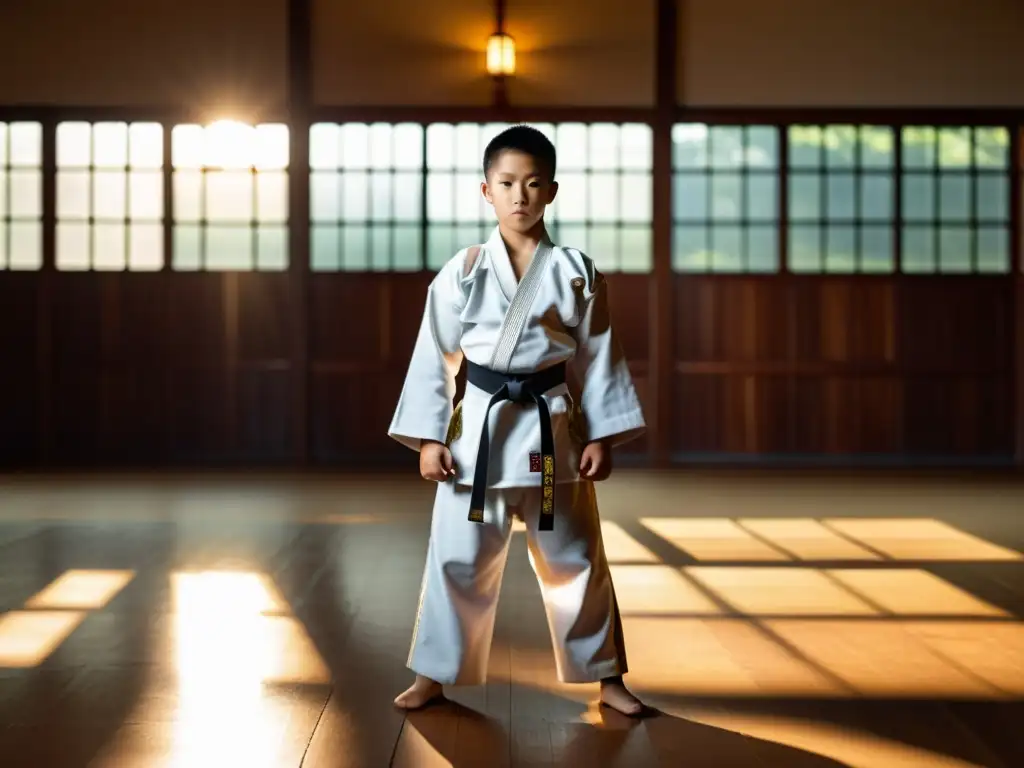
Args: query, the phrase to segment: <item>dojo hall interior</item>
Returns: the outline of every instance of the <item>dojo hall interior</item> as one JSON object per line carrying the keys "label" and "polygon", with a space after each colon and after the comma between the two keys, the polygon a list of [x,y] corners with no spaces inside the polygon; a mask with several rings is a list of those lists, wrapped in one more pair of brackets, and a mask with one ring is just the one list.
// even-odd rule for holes
{"label": "dojo hall interior", "polygon": [[[346,3],[323,0],[181,0],[177,2],[10,0],[0,10],[0,766],[11,767],[712,766],[1024,766],[1024,312],[1021,174],[1024,115],[1024,5],[1006,0],[826,0],[469,1]],[[434,488],[419,477],[415,455],[386,436],[432,276],[457,249],[485,240],[495,223],[479,192],[482,148],[501,127],[522,122],[544,129],[558,148],[560,192],[547,217],[552,238],[587,252],[608,280],[611,311],[648,419],[646,434],[616,453],[613,477],[598,486],[603,536],[623,617],[631,689],[655,711],[633,720],[596,706],[597,687],[558,684],[543,606],[520,525],[514,530],[486,683],[409,714],[391,703],[412,679],[406,666],[426,550]]]}

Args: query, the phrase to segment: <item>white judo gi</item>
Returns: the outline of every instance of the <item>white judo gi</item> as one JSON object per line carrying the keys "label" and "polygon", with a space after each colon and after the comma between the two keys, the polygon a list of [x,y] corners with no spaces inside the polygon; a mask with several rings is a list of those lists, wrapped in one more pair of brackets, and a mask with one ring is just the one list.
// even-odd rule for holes
{"label": "white judo gi", "polygon": [[[417,452],[423,439],[448,443],[455,465],[455,477],[438,485],[409,664],[412,671],[444,684],[480,684],[485,681],[498,598],[509,546],[512,518],[519,515],[526,525],[530,560],[541,587],[553,643],[558,677],[563,682],[592,682],[627,671],[619,612],[603,546],[593,483],[578,474],[584,442],[603,439],[616,446],[643,433],[645,422],[626,360],[610,325],[605,281],[586,254],[542,240],[523,278],[518,283],[498,228],[473,258],[468,247],[454,256],[432,280],[414,352],[389,431],[390,436]],[[503,373],[525,374],[565,362],[580,390],[576,404],[568,382],[543,393],[551,418],[555,456],[553,530],[538,530],[542,487],[538,461],[542,439],[537,405],[500,401],[489,410],[490,450],[483,523],[469,521],[470,496],[480,436],[491,394],[468,383],[458,411],[453,413],[454,380],[463,360]]]}

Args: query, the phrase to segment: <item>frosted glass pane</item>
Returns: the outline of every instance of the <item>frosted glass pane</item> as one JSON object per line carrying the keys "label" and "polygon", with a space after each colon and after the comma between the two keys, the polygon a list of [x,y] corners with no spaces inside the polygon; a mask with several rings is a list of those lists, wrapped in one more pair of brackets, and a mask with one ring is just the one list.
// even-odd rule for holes
{"label": "frosted glass pane", "polygon": [[675,226],[673,233],[673,267],[676,272],[707,272],[710,268],[710,258],[707,228],[700,225]]}
{"label": "frosted glass pane", "polygon": [[93,164],[98,167],[125,167],[128,163],[128,126],[124,123],[96,123],[93,127]]}
{"label": "frosted glass pane", "polygon": [[196,225],[179,225],[174,227],[173,235],[174,237],[172,266],[174,270],[191,271],[199,269],[201,265],[202,241],[202,229]]}
{"label": "frosted glass pane", "polygon": [[257,268],[261,270],[278,271],[286,269],[288,264],[288,232],[286,226],[260,226],[257,231]]}
{"label": "frosted glass pane", "polygon": [[891,226],[866,226],[861,229],[861,241],[860,250],[861,256],[860,271],[870,273],[890,273],[894,271],[895,265],[895,256]]}
{"label": "frosted glass pane", "polygon": [[202,127],[197,125],[177,125],[172,130],[172,164],[176,168],[200,169],[203,165],[204,132]]}
{"label": "frosted glass pane", "polygon": [[217,171],[206,173],[206,216],[212,222],[241,222],[250,221],[254,216],[253,185],[252,174],[246,171]]}
{"label": "frosted glass pane", "polygon": [[560,221],[581,222],[587,220],[587,191],[586,175],[582,173],[571,173],[559,174],[559,188],[553,206],[553,210],[556,216]]}
{"label": "frosted glass pane", "polygon": [[747,143],[744,160],[747,167],[754,168],[777,168],[779,164],[778,132],[774,126],[750,126],[747,130]]}
{"label": "frosted glass pane", "polygon": [[56,162],[58,167],[86,167],[90,165],[92,156],[91,143],[91,133],[90,124],[83,122],[65,122],[58,125],[56,131]]}
{"label": "frosted glass pane", "polygon": [[158,123],[134,123],[129,126],[128,136],[129,162],[133,168],[142,169],[157,169],[163,167],[163,126]]}
{"label": "frosted glass pane", "polygon": [[892,168],[895,162],[894,141],[895,132],[893,128],[881,126],[862,126],[860,133],[860,162],[863,168]]}
{"label": "frosted glass pane", "polygon": [[979,220],[992,222],[1005,221],[1009,220],[1009,196],[1010,182],[1008,177],[1004,175],[991,175],[985,174],[976,177],[976,215]]}
{"label": "frosted glass pane", "polygon": [[913,127],[909,126],[902,129],[901,140],[902,162],[905,168],[915,168],[920,169],[932,167],[936,161],[936,133],[934,128],[928,127]]}
{"label": "frosted glass pane", "polygon": [[369,126],[361,123],[350,123],[341,126],[341,165],[346,169],[365,169],[369,167],[370,153],[370,145]]}
{"label": "frosted glass pane", "polygon": [[789,185],[788,218],[792,221],[810,221],[817,220],[823,217],[821,196],[822,184],[821,177],[817,174],[798,174],[794,173],[789,176]]}
{"label": "frosted glass pane", "polygon": [[598,226],[590,227],[587,235],[588,239],[588,248],[587,255],[594,261],[598,268],[604,271],[611,272],[618,269],[620,255],[619,248],[619,231],[615,226]]}
{"label": "frosted glass pane", "polygon": [[338,271],[341,267],[340,240],[340,227],[331,225],[329,226],[313,226],[311,233],[311,267],[313,271]]}
{"label": "frosted glass pane", "polygon": [[620,182],[621,190],[621,219],[626,222],[650,222],[652,218],[652,183],[648,174],[628,173],[623,175]]}
{"label": "frosted glass pane", "polygon": [[421,269],[423,265],[422,242],[421,233],[419,227],[411,226],[399,226],[394,229],[393,238],[393,268],[399,271],[415,271]]}
{"label": "frosted glass pane", "polygon": [[5,167],[7,164],[7,159],[8,133],[9,129],[6,123],[0,121],[0,167]]}
{"label": "frosted glass pane", "polygon": [[436,270],[443,266],[458,250],[455,244],[455,235],[453,227],[442,225],[433,225],[428,228],[427,235],[427,265],[429,270]]}
{"label": "frosted glass pane", "polygon": [[344,172],[342,179],[343,188],[342,193],[342,218],[346,221],[365,221],[369,215],[369,178],[367,172],[357,171]]}
{"label": "frosted glass pane", "polygon": [[851,273],[857,271],[858,267],[856,236],[856,229],[852,226],[830,226],[826,233],[826,246],[825,271],[835,273]]}
{"label": "frosted glass pane", "polygon": [[161,269],[164,263],[163,248],[163,227],[159,224],[133,224],[129,230],[129,266],[132,271],[153,271]]}
{"label": "frosted glass pane", "polygon": [[61,270],[84,270],[89,268],[90,262],[90,226],[86,223],[62,223],[57,223],[56,232],[56,269]]}
{"label": "frosted glass pane", "polygon": [[369,167],[379,169],[387,169],[393,167],[394,159],[393,137],[394,133],[392,126],[388,124],[377,123],[370,126],[369,135]]}
{"label": "frosted glass pane", "polygon": [[341,200],[340,177],[336,172],[313,172],[311,176],[310,205],[311,220],[315,222],[337,221],[341,215]]}
{"label": "frosted glass pane", "polygon": [[427,166],[432,169],[438,168],[449,169],[454,167],[455,158],[454,149],[454,127],[447,124],[432,124],[427,127]]}
{"label": "frosted glass pane", "polygon": [[618,126],[610,124],[595,124],[590,126],[589,145],[589,164],[592,169],[613,169],[619,167],[621,161],[620,142],[619,143],[620,133]]}
{"label": "frosted glass pane", "polygon": [[929,227],[904,227],[902,233],[902,261],[901,270],[905,272],[931,272],[935,271],[936,258],[935,231]]}
{"label": "frosted glass pane", "polygon": [[20,270],[36,270],[42,267],[42,225],[38,222],[10,222],[9,230],[10,249],[7,254],[8,264],[11,269]]}
{"label": "frosted glass pane", "polygon": [[480,127],[475,124],[460,124],[455,127],[454,135],[455,149],[455,167],[461,170],[473,170],[480,168],[478,175],[482,172],[483,151],[490,139],[482,140]]}
{"label": "frosted glass pane", "polygon": [[375,225],[370,228],[370,268],[374,271],[390,271],[392,258],[392,231],[390,226]]}
{"label": "frosted glass pane", "polygon": [[707,218],[708,213],[709,182],[706,173],[700,172],[675,174],[673,181],[673,199],[674,217],[676,221],[691,220],[702,220]]}
{"label": "frosted glass pane", "polygon": [[145,171],[131,172],[129,179],[129,216],[134,219],[145,219],[158,220],[162,218],[164,213],[163,190],[163,178],[159,172]]}
{"label": "frosted glass pane", "polygon": [[409,169],[420,169],[423,164],[423,127],[416,124],[407,123],[395,126],[393,139],[394,145],[394,164],[396,168]]}
{"label": "frosted glass pane", "polygon": [[747,241],[747,271],[754,273],[773,273],[779,271],[778,236],[778,226],[749,226],[746,231]]}
{"label": "frosted glass pane", "polygon": [[556,144],[559,168],[563,170],[583,170],[588,167],[587,158],[588,139],[587,126],[577,123],[559,125],[556,130]]}
{"label": "frosted glass pane", "polygon": [[256,217],[260,222],[277,223],[287,222],[288,217],[288,172],[264,171],[257,174],[256,178],[257,192],[257,206]]}
{"label": "frosted glass pane", "polygon": [[205,268],[209,270],[251,270],[254,264],[253,241],[253,232],[249,227],[212,225],[205,229]]}
{"label": "frosted glass pane", "polygon": [[837,172],[831,172],[826,176],[827,192],[828,198],[827,215],[830,219],[853,220],[856,216],[856,187],[853,174]]}
{"label": "frosted glass pane", "polygon": [[386,221],[392,218],[393,180],[390,173],[384,172],[376,172],[371,175],[370,219],[377,221]]}
{"label": "frosted glass pane", "polygon": [[644,273],[650,271],[653,263],[652,246],[652,233],[650,227],[624,227],[620,232],[621,241],[619,257],[619,269],[624,272],[635,273]]}
{"label": "frosted glass pane", "polygon": [[940,218],[949,221],[966,222],[970,217],[971,210],[970,191],[970,177],[965,174],[945,174],[940,177],[939,185],[940,199]]}
{"label": "frosted glass pane", "polygon": [[584,253],[589,253],[588,231],[585,225],[564,225],[559,227],[556,241],[559,245],[576,249]]}
{"label": "frosted glass pane", "polygon": [[454,205],[455,193],[453,175],[446,173],[430,173],[428,177],[427,217],[429,221],[451,222],[455,218]]}
{"label": "frosted glass pane", "polygon": [[395,174],[394,189],[394,216],[396,220],[405,221],[420,221],[422,214],[422,173],[399,172]]}
{"label": "frosted glass pane", "polygon": [[641,124],[628,124],[621,127],[621,167],[625,169],[650,170],[653,163],[652,132],[649,126]]}
{"label": "frosted glass pane", "polygon": [[460,173],[455,177],[456,207],[456,220],[461,222],[472,221],[479,221],[483,215],[483,206],[491,207],[482,197],[479,185],[479,174]]}
{"label": "frosted glass pane", "polygon": [[93,213],[96,218],[109,219],[117,218],[124,219],[127,215],[127,181],[125,172],[107,171],[96,171],[93,178]]}
{"label": "frosted glass pane", "polygon": [[[708,127],[703,124],[675,124],[672,130],[673,152],[673,167],[679,169],[693,169],[706,167],[708,160]],[[693,258],[688,261],[680,261],[680,267],[687,265],[691,268],[698,264]]]}
{"label": "frosted glass pane", "polygon": [[42,172],[35,170],[12,170],[10,174],[10,183],[11,187],[9,202],[11,217],[18,218],[42,217]]}
{"label": "frosted glass pane", "polygon": [[174,173],[173,179],[174,199],[174,220],[179,221],[197,221],[201,219],[203,214],[201,193],[202,185],[202,176],[200,172],[180,171]]}
{"label": "frosted glass pane", "polygon": [[619,204],[619,198],[616,175],[610,174],[594,174],[589,177],[589,193],[590,219],[594,221],[603,221],[614,220],[618,218]]}
{"label": "frosted glass pane", "polygon": [[9,164],[13,167],[39,167],[42,163],[42,124],[30,122],[15,122],[8,125],[10,149]]}
{"label": "frosted glass pane", "polygon": [[1009,167],[1009,133],[1005,127],[978,127],[974,129],[975,141],[975,163],[980,168],[1001,168],[1005,169]]}
{"label": "frosted glass pane", "polygon": [[824,133],[825,149],[825,163],[827,168],[851,168],[855,166],[856,161],[858,138],[858,131],[855,126],[847,125],[830,125],[825,127]]}
{"label": "frosted glass pane", "polygon": [[741,177],[738,173],[724,172],[717,172],[711,176],[711,184],[712,204],[711,215],[713,219],[729,221],[735,221],[743,217],[744,203]]}
{"label": "frosted glass pane", "polygon": [[[3,167],[0,167],[0,219],[8,215],[8,175],[6,171]],[[0,136],[0,141],[3,141],[2,136]]]}
{"label": "frosted glass pane", "polygon": [[361,271],[368,270],[370,263],[369,240],[369,228],[364,225],[347,225],[342,228],[342,262],[346,271]]}
{"label": "frosted glass pane", "polygon": [[322,170],[337,169],[341,162],[341,140],[340,125],[329,123],[317,123],[310,126],[309,145],[309,158],[310,168],[314,170]]}
{"label": "frosted glass pane", "polygon": [[97,223],[93,228],[93,268],[97,270],[123,270],[127,264],[126,241],[126,228],[124,224],[118,223]]}
{"label": "frosted glass pane", "polygon": [[90,214],[90,179],[88,171],[58,171],[56,180],[57,208],[57,217],[61,219],[87,219]]}
{"label": "frosted glass pane", "polygon": [[940,167],[949,168],[967,168],[971,162],[971,132],[969,128],[963,127],[944,127],[939,129],[938,136],[938,155]]}
{"label": "frosted glass pane", "polygon": [[709,141],[711,153],[710,160],[712,166],[718,168],[730,168],[742,166],[745,162],[745,149],[743,128],[739,126],[710,126],[710,141]]}
{"label": "frosted glass pane", "polygon": [[256,155],[252,163],[258,170],[280,170],[288,167],[290,154],[289,139],[289,130],[286,125],[276,124],[256,125],[254,143]]}

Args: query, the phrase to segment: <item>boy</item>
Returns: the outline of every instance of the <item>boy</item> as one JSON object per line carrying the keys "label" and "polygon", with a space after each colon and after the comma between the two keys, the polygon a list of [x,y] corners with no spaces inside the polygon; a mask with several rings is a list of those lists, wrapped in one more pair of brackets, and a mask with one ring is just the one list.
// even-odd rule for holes
{"label": "boy", "polygon": [[[423,320],[388,435],[420,453],[420,475],[438,483],[420,601],[408,665],[417,675],[414,684],[394,701],[399,708],[414,709],[441,695],[444,685],[473,685],[485,682],[498,597],[508,549],[513,514],[526,524],[530,559],[541,587],[561,682],[601,682],[601,702],[628,715],[640,714],[643,705],[626,689],[621,677],[627,670],[620,618],[603,545],[593,483],[606,478],[612,469],[611,447],[640,435],[646,426],[628,368],[609,322],[605,281],[590,259],[575,249],[553,246],[545,230],[544,212],[557,193],[555,148],[539,130],[517,125],[498,135],[485,149],[482,194],[494,208],[499,224],[485,245],[460,250],[438,273],[429,287]],[[464,357],[467,363],[467,390],[456,412],[452,412],[455,378]],[[579,409],[574,403],[566,379],[572,373],[582,388]]]}

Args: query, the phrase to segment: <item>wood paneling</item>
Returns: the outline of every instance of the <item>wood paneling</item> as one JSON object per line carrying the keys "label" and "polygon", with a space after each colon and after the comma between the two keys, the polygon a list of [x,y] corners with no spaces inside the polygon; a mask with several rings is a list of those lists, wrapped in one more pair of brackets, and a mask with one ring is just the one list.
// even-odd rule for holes
{"label": "wood paneling", "polygon": [[859,455],[862,459],[912,457],[1008,458],[1013,454],[1014,306],[1011,282],[1004,278],[862,277],[713,277],[685,275],[676,278],[676,304],[673,451],[678,454],[769,456]]}

